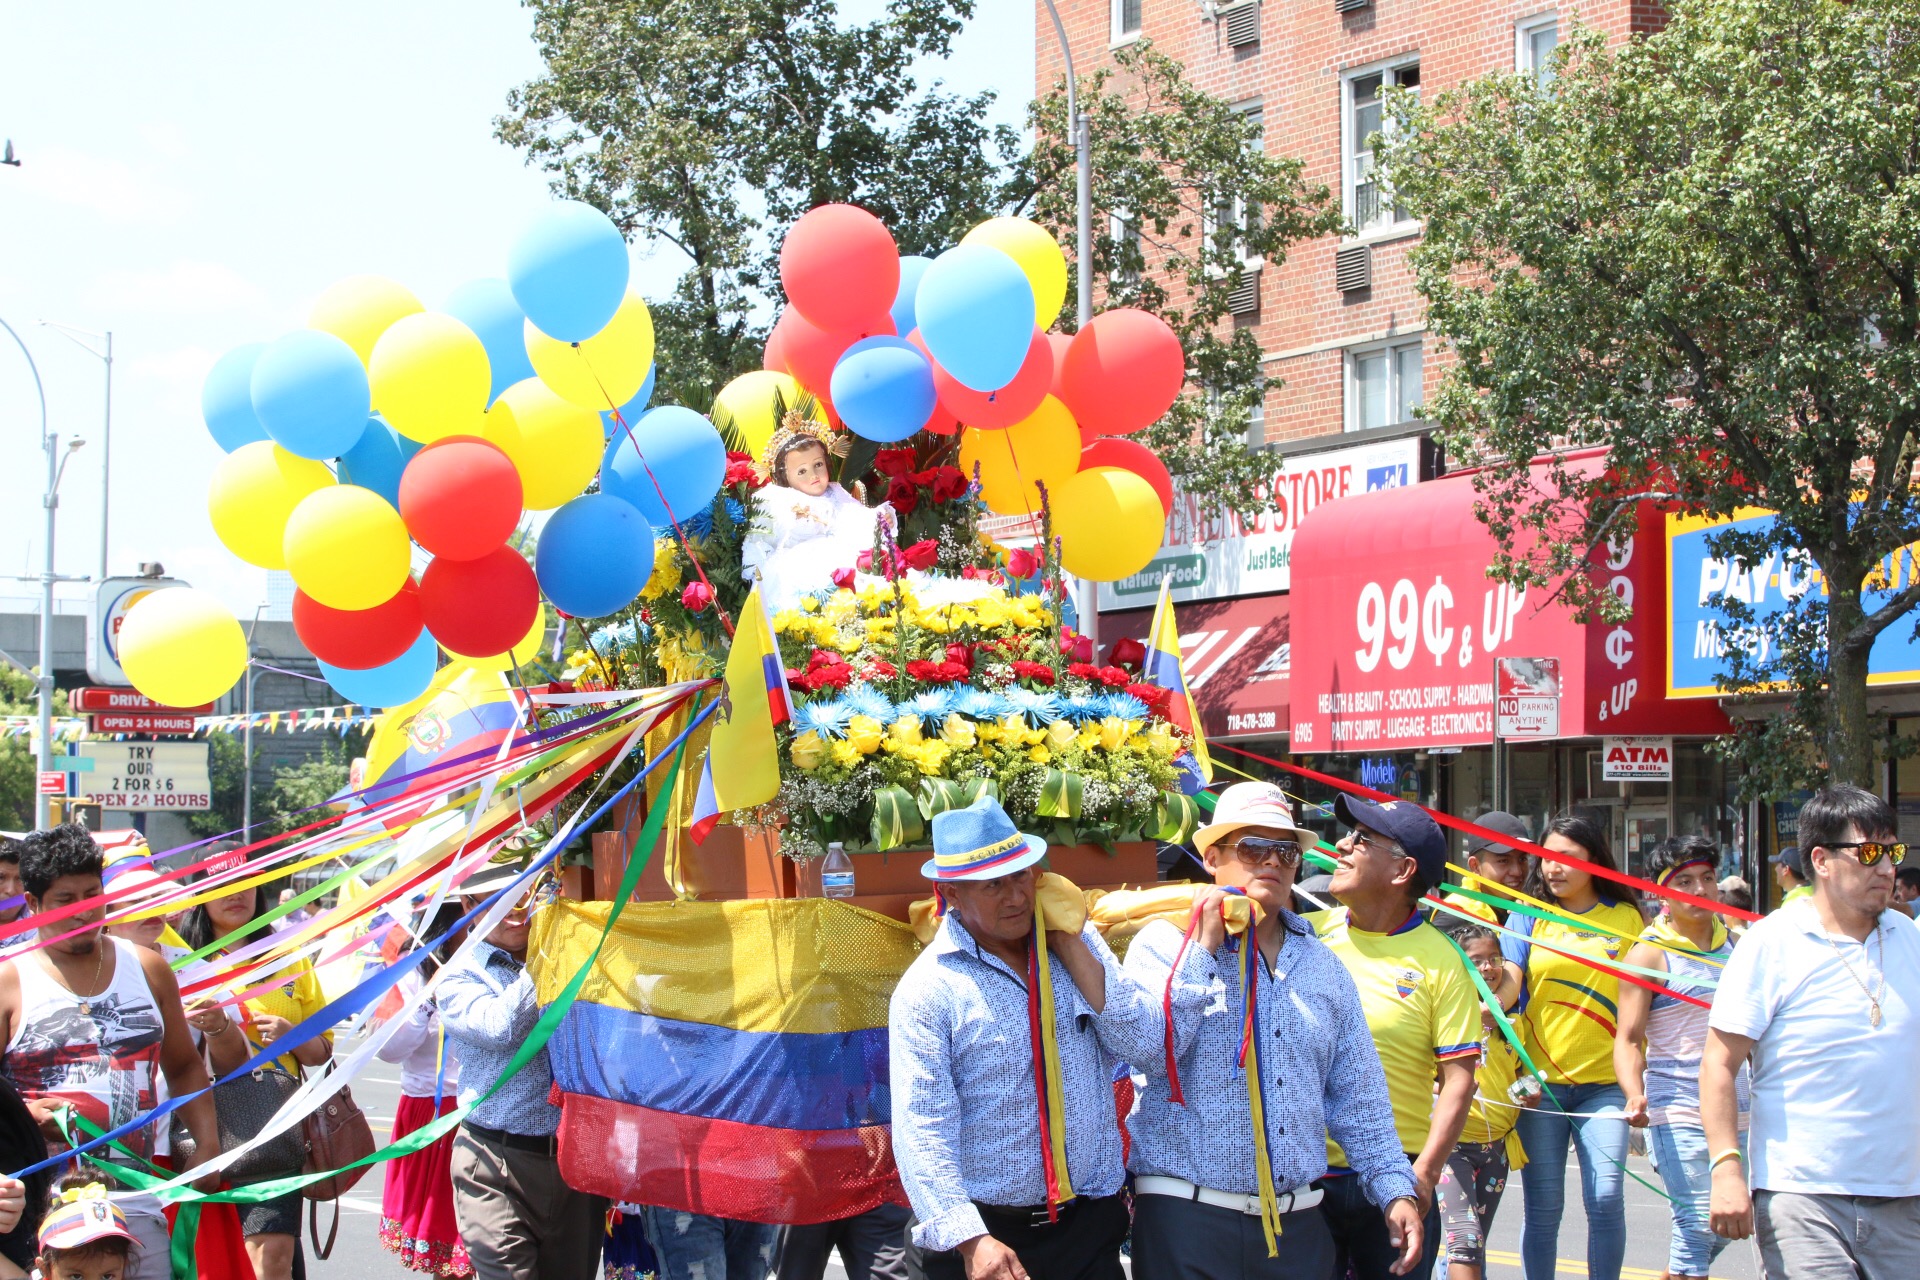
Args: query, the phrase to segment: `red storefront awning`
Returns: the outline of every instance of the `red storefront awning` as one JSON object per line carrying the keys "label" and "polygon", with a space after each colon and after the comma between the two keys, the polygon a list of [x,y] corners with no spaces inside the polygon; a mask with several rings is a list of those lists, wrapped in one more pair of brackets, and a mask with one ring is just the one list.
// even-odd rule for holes
{"label": "red storefront awning", "polygon": [[[1295,752],[1376,751],[1485,744],[1493,738],[1495,656],[1560,660],[1559,738],[1625,734],[1719,734],[1729,726],[1717,703],[1665,699],[1665,562],[1661,513],[1650,503],[1641,503],[1627,538],[1596,551],[1603,582],[1632,607],[1625,623],[1578,623],[1569,609],[1542,589],[1516,591],[1487,578],[1497,544],[1474,513],[1478,495],[1469,476],[1457,476],[1418,486],[1351,497],[1316,509],[1297,530],[1293,558],[1293,599],[1303,623],[1295,641],[1290,748]],[[1543,468],[1536,468],[1536,484],[1544,501],[1555,501]]]}
{"label": "red storefront awning", "polygon": [[[1208,737],[1237,738],[1281,734],[1287,731],[1290,660],[1290,607],[1286,596],[1269,596],[1235,600],[1181,604],[1174,606],[1181,637],[1183,667]],[[1100,637],[1103,648],[1122,636],[1145,640],[1152,620],[1152,609],[1100,614]]]}

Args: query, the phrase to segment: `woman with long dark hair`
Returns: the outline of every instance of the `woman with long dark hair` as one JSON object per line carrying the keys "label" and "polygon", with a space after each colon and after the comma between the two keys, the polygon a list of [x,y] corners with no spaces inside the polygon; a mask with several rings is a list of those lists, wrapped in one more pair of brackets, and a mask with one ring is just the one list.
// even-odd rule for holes
{"label": "woman with long dark hair", "polygon": [[[207,1019],[195,1018],[195,1026],[203,1031],[215,1078],[230,1072],[270,1045],[279,1055],[272,1065],[298,1081],[304,1068],[323,1066],[332,1056],[332,1036],[326,1032],[297,1043],[286,1042],[287,1031],[324,1007],[326,1001],[309,959],[302,957],[270,974],[254,972],[243,980],[248,990],[270,981],[277,985],[248,997],[238,1008],[238,1020],[217,1009]],[[296,1191],[241,1208],[241,1227],[257,1280],[293,1280],[303,1197]],[[264,885],[232,892],[192,908],[181,927],[181,935],[196,952],[220,940],[220,955],[262,937],[267,926],[241,932],[270,909]],[[263,1125],[271,1113],[257,1117]],[[301,1171],[295,1168],[284,1171],[288,1176]]]}
{"label": "woman with long dark hair", "polygon": [[[44,1170],[25,1179],[24,1208],[11,1228],[0,1233],[0,1280],[8,1277],[23,1278],[31,1274],[38,1249],[38,1230],[46,1209],[54,1179],[54,1170]],[[0,1169],[19,1170],[40,1162],[48,1152],[47,1139],[12,1083],[0,1075]],[[0,1219],[15,1217],[10,1204]]]}
{"label": "woman with long dark hair", "polygon": [[1589,1280],[1618,1280],[1624,1252],[1624,1163],[1629,1141],[1623,1098],[1612,1060],[1620,980],[1594,966],[1618,961],[1644,927],[1631,893],[1567,859],[1618,872],[1605,831],[1589,817],[1567,813],[1549,823],[1540,844],[1561,858],[1535,859],[1524,892],[1553,905],[1552,920],[1514,912],[1507,927],[1524,936],[1503,935],[1502,949],[1511,979],[1520,984],[1521,1027],[1525,1046],[1546,1077],[1546,1091],[1537,1109],[1521,1111],[1516,1125],[1526,1156],[1521,1254],[1526,1280],[1554,1280],[1569,1146],[1577,1152],[1588,1232],[1587,1257]]}

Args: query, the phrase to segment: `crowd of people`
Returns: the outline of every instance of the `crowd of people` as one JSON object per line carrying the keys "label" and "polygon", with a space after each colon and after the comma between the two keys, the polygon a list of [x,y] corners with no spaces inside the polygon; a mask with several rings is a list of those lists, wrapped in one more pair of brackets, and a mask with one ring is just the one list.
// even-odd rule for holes
{"label": "crowd of people", "polygon": [[[893,1151],[905,1198],[837,1222],[781,1227],[603,1200],[561,1177],[548,1059],[520,1052],[541,1011],[525,963],[533,896],[521,899],[453,963],[454,936],[398,987],[381,1056],[401,1067],[396,1139],[477,1098],[458,1130],[385,1166],[381,1240],[408,1269],[447,1278],[819,1280],[836,1248],[850,1280],[1118,1280],[1125,1252],[1138,1280],[1481,1280],[1489,1233],[1514,1173],[1520,1176],[1522,1269],[1529,1280],[1555,1276],[1570,1155],[1578,1163],[1588,1277],[1618,1280],[1625,1250],[1629,1148],[1639,1128],[1671,1209],[1668,1277],[1705,1277],[1728,1242],[1753,1236],[1767,1277],[1905,1277],[1920,1254],[1920,1122],[1894,1083],[1920,1058],[1920,933],[1907,912],[1920,884],[1885,801],[1851,786],[1822,789],[1800,809],[1799,845],[1778,862],[1785,904],[1750,927],[1721,910],[1720,849],[1701,837],[1673,838],[1650,852],[1645,896],[1624,883],[1601,826],[1568,814],[1535,833],[1511,814],[1481,814],[1456,880],[1443,831],[1420,805],[1340,797],[1334,870],[1319,893],[1295,883],[1315,839],[1276,785],[1228,786],[1193,841],[1193,907],[1183,926],[1157,918],[1115,950],[1091,924],[1056,929],[1036,904],[1045,841],[1018,830],[992,797],[935,816],[929,878],[943,907],[938,930],[894,990],[889,1027]],[[311,965],[297,960],[245,991],[181,995],[170,961],[243,951],[273,920],[257,886],[101,930],[103,887],[124,904],[168,885],[146,860],[104,861],[85,829],[67,825],[0,847],[0,924],[44,917],[0,945],[0,1162],[30,1177],[0,1180],[0,1276],[157,1280],[170,1275],[169,1215],[135,1171],[192,1168],[261,1133],[281,1100],[334,1054],[330,1034],[290,1035],[325,1003]],[[286,1280],[307,1274],[298,1191],[245,1205],[204,1204],[195,1247],[201,1276]],[[261,1142],[197,1187],[267,1181],[300,1171],[298,1140]],[[57,1160],[73,1144],[189,1094],[169,1120],[129,1133],[100,1167]],[[436,937],[519,875],[516,865],[484,866],[420,936]],[[256,1058],[260,1068],[207,1094],[209,1082]]]}

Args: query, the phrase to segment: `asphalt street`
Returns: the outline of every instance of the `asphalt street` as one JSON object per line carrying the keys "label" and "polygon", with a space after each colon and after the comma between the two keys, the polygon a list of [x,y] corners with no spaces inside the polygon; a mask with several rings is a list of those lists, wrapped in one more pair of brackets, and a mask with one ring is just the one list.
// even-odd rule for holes
{"label": "asphalt street", "polygon": [[[402,1280],[420,1275],[403,1269],[380,1245],[378,1236],[381,1172],[375,1168],[344,1200],[338,1241],[328,1262],[309,1258],[308,1276],[359,1280]],[[1664,1273],[1670,1229],[1666,1202],[1652,1190],[1630,1179],[1627,1185],[1627,1248],[1622,1280],[1657,1280]],[[1517,1176],[1495,1219],[1489,1250],[1488,1280],[1517,1280],[1521,1275],[1519,1241],[1522,1205]],[[371,1119],[377,1140],[389,1135],[398,1095],[398,1068],[379,1063],[354,1086],[354,1096]],[[1566,1219],[1561,1226],[1558,1277],[1587,1276],[1584,1254],[1585,1226],[1580,1204],[1576,1163],[1570,1159]],[[1731,1245],[1712,1269],[1717,1280],[1759,1280],[1758,1261],[1749,1241]],[[1630,1157],[1631,1170],[1657,1187],[1660,1179],[1642,1156]],[[829,1280],[845,1280],[836,1256],[828,1271]]]}

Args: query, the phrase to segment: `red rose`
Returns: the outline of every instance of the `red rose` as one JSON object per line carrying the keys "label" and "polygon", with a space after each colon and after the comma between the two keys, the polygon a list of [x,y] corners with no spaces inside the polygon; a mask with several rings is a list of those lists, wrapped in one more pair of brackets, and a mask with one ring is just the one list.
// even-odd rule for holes
{"label": "red rose", "polygon": [[1045,664],[1022,660],[1015,660],[1011,665],[1016,677],[1051,686],[1055,683],[1055,674],[1052,668]]}
{"label": "red rose", "polygon": [[756,489],[767,482],[759,475],[753,463],[746,461],[730,461],[727,465],[724,476],[724,483],[728,485],[744,485],[751,489]]}
{"label": "red rose", "polygon": [[1150,713],[1161,718],[1166,718],[1171,704],[1172,691],[1156,685],[1141,683],[1131,683],[1126,688],[1127,692],[1138,698],[1148,706]]}
{"label": "red rose", "polygon": [[686,609],[696,614],[702,612],[713,603],[714,595],[712,588],[702,580],[687,583],[681,594],[681,602]]}
{"label": "red rose", "polygon": [[1025,579],[1033,577],[1039,569],[1039,559],[1031,552],[1025,549],[1014,549],[1009,554],[1007,564],[1008,573],[1015,579]]}
{"label": "red rose", "polygon": [[902,477],[892,479],[889,485],[886,502],[902,515],[908,515],[917,509],[920,501],[920,491],[909,479]]}
{"label": "red rose", "polygon": [[928,539],[913,544],[900,550],[899,555],[901,561],[907,568],[923,570],[931,568],[938,562],[938,544],[936,540]]}
{"label": "red rose", "polygon": [[853,669],[847,664],[841,663],[818,666],[810,674],[815,687],[829,687],[837,690],[845,688],[853,678]]}
{"label": "red rose", "polygon": [[1067,668],[1067,674],[1083,679],[1092,680],[1096,678],[1096,669],[1090,662],[1071,662]]}
{"label": "red rose", "polygon": [[807,692],[813,691],[815,686],[811,676],[807,673],[794,668],[787,668],[787,680],[789,685]]}
{"label": "red rose", "polygon": [[1122,638],[1115,641],[1109,652],[1110,661],[1115,665],[1137,669],[1143,666],[1146,655],[1146,648],[1140,640],[1131,638]]}
{"label": "red rose", "polygon": [[1096,669],[1093,676],[1101,683],[1111,688],[1123,688],[1132,681],[1132,676],[1126,671],[1116,666],[1107,666]]}
{"label": "red rose", "polygon": [[958,664],[970,672],[973,664],[973,655],[969,645],[958,643],[950,643],[946,647],[947,662]]}
{"label": "red rose", "polygon": [[1060,644],[1061,652],[1080,664],[1091,664],[1094,659],[1093,645],[1090,638],[1063,627],[1061,631]]}
{"label": "red rose", "polygon": [[933,470],[929,485],[934,502],[945,502],[952,501],[965,495],[968,489],[968,482],[965,474],[955,467],[943,466]]}
{"label": "red rose", "polygon": [[855,564],[857,569],[862,572],[871,572],[873,567],[873,556],[871,550],[865,550],[858,553]]}
{"label": "red rose", "polygon": [[836,653],[820,648],[816,648],[810,653],[808,667],[810,671],[821,666],[841,663],[843,659]]}
{"label": "red rose", "polygon": [[908,449],[885,449],[877,451],[872,464],[873,470],[882,475],[895,479],[904,478],[912,472],[914,461],[914,450]]}
{"label": "red rose", "polygon": [[909,678],[928,683],[953,683],[965,680],[969,674],[967,668],[957,663],[949,661],[938,662],[922,660],[908,662],[906,670]]}
{"label": "red rose", "polygon": [[[856,570],[852,568],[841,568],[833,571],[831,578],[836,587],[849,590],[854,588],[856,581]],[[870,553],[866,553],[870,561]]]}

